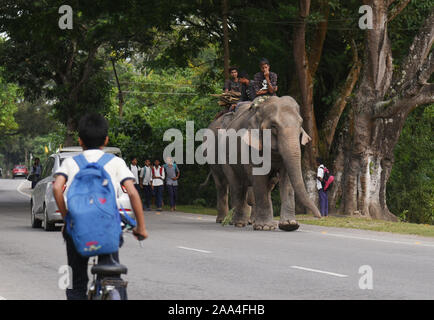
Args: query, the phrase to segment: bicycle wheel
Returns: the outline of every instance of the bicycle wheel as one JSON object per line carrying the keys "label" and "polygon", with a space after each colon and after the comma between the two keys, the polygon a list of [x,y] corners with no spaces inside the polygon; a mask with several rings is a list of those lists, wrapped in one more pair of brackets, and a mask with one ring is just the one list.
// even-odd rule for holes
{"label": "bicycle wheel", "polygon": [[103,301],[104,300],[121,300],[121,297],[119,291],[117,289],[113,289],[109,291],[104,295]]}

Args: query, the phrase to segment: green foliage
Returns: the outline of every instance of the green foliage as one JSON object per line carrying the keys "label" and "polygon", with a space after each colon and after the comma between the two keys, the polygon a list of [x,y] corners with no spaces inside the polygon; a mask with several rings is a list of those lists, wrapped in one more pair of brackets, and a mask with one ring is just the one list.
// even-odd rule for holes
{"label": "green foliage", "polygon": [[[189,67],[176,67],[154,70],[148,65],[141,66],[130,61],[117,64],[117,69],[121,88],[124,93],[123,117],[119,118],[118,94],[117,90],[113,90],[111,100],[112,104],[109,115],[110,127],[110,144],[121,148],[124,156],[128,161],[133,156],[137,157],[141,167],[146,159],[162,161],[163,150],[170,142],[163,141],[164,132],[170,128],[178,129],[182,132],[185,140],[186,121],[194,121],[195,131],[207,127],[220,108],[217,104],[217,99],[209,94],[221,92],[220,82],[212,79],[213,65],[196,63],[200,66],[195,66],[196,61],[192,61]],[[215,204],[215,189],[212,182],[207,188],[199,191],[199,184],[205,180],[209,170],[206,166],[194,165],[179,165],[181,172],[179,192],[180,203],[190,204],[197,199],[211,199],[206,203],[201,204],[211,206]],[[208,47],[199,57],[215,57],[216,51]],[[146,74],[138,71],[139,66],[146,69]],[[196,146],[201,143],[197,141]]]}
{"label": "green foliage", "polygon": [[19,88],[14,84],[8,83],[4,80],[3,75],[3,68],[0,68],[0,136],[0,140],[4,138],[4,137],[17,129],[18,125],[15,121],[13,115],[17,110],[17,104],[20,97],[19,92]]}
{"label": "green foliage", "polygon": [[389,209],[405,221],[419,223],[434,224],[434,176],[433,172],[434,162],[433,154],[434,154],[433,128],[434,124],[434,105],[417,109],[410,114],[407,120],[398,143],[394,151],[395,157],[395,161],[387,187],[387,201]]}

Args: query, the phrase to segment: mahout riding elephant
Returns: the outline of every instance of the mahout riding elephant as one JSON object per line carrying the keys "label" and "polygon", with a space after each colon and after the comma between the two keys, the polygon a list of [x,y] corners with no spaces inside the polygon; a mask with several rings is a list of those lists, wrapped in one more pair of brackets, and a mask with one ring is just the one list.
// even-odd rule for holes
{"label": "mahout riding elephant", "polygon": [[[215,182],[217,191],[217,204],[218,214],[215,222],[221,223],[228,212],[228,193],[231,193],[231,202],[234,212],[232,223],[238,227],[246,226],[251,219],[255,230],[274,230],[276,226],[273,219],[271,192],[278,181],[280,185],[281,209],[280,214],[279,229],[287,231],[297,230],[299,226],[295,217],[295,208],[294,193],[300,203],[313,212],[316,217],[321,218],[320,212],[308,195],[303,181],[301,167],[301,144],[305,144],[311,140],[302,127],[303,120],[300,115],[300,107],[292,97],[285,96],[283,97],[272,97],[259,106],[255,107],[245,105],[235,112],[224,115],[211,123],[208,128],[214,131],[217,151],[219,129],[234,130],[246,129],[244,136],[237,137],[237,163],[231,163],[227,161],[223,164],[210,164],[211,172]],[[271,130],[271,164],[269,172],[265,174],[253,174],[254,168],[259,167],[251,162],[243,164],[240,160],[240,151],[243,143],[247,143],[252,148],[256,148],[263,152],[262,139],[265,128]],[[253,138],[253,129],[259,129],[259,141]],[[226,154],[226,160],[230,156]],[[230,149],[226,148],[228,154]]]}

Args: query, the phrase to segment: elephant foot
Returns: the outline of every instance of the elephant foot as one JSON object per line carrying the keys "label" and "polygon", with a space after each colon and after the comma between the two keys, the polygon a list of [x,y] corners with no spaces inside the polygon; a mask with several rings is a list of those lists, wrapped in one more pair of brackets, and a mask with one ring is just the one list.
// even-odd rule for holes
{"label": "elephant foot", "polygon": [[296,220],[285,220],[279,222],[279,229],[283,230],[284,231],[294,231],[298,229],[299,227],[299,225]]}
{"label": "elephant foot", "polygon": [[246,227],[247,224],[242,222],[236,222],[238,223],[234,223],[234,227],[241,228]]}
{"label": "elephant foot", "polygon": [[225,214],[225,216],[221,215],[218,215],[216,218],[216,223],[217,223],[221,224],[224,220],[226,216]]}
{"label": "elephant foot", "polygon": [[276,224],[274,222],[266,223],[256,223],[256,221],[253,225],[253,229],[256,230],[267,231],[271,231],[276,229]]}

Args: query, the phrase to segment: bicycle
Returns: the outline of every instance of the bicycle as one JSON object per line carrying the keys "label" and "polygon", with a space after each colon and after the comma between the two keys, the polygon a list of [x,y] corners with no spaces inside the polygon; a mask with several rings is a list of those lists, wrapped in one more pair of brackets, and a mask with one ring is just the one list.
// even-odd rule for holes
{"label": "bicycle", "polygon": [[[93,267],[90,269],[93,276],[93,280],[88,292],[88,300],[127,300],[126,290],[128,282],[122,279],[120,275],[127,274],[128,270],[127,267],[117,262],[112,254],[98,256],[98,263],[96,263],[96,256],[93,261]],[[136,222],[125,213],[121,214],[122,230],[124,232],[124,230],[130,231],[137,236],[140,243],[144,240],[143,236],[135,234],[132,229],[136,226]]]}

